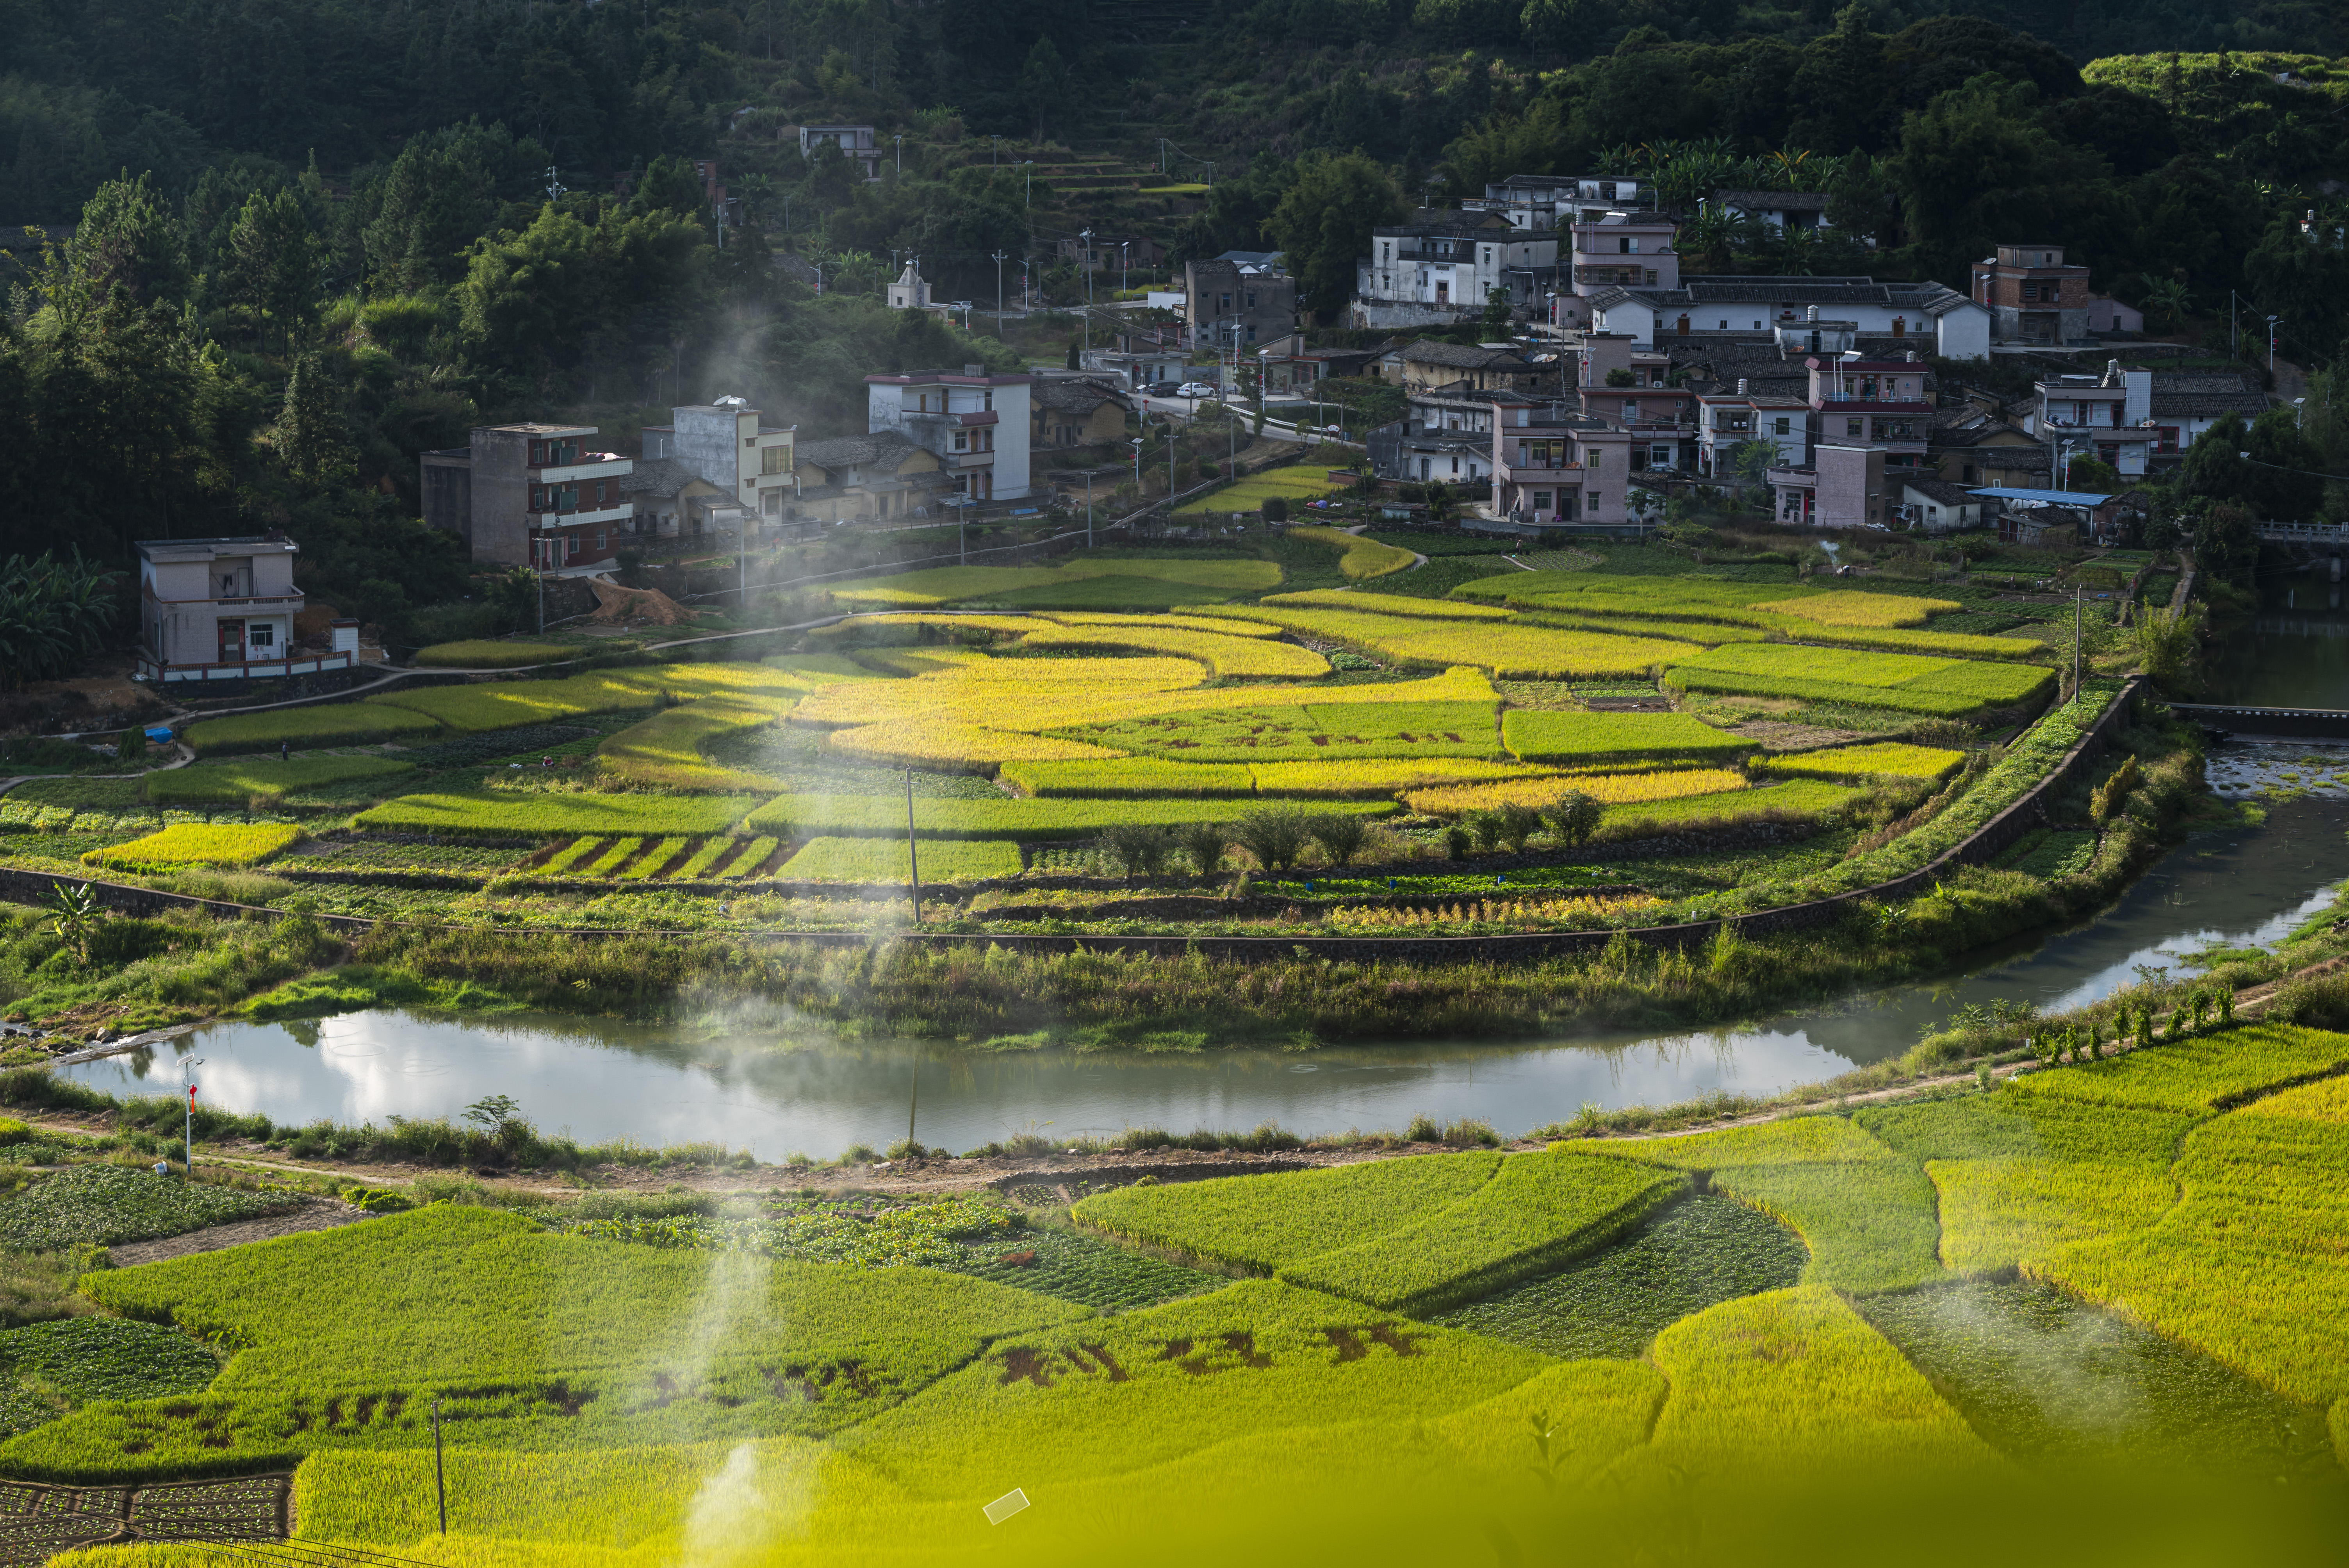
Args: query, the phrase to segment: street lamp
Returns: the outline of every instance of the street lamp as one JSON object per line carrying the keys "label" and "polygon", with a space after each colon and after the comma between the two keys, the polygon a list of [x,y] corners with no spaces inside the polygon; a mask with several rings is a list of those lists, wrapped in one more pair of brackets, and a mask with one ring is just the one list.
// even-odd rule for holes
{"label": "street lamp", "polygon": [[1031,159],[1022,160],[1022,165],[1026,170],[1026,187],[1023,195],[1023,205],[1032,205],[1032,171],[1035,161]]}
{"label": "street lamp", "polygon": [[902,150],[903,134],[897,134],[893,137],[895,144],[895,170],[897,174],[902,175]]}
{"label": "street lamp", "polygon": [[2273,368],[2275,352],[2276,326],[2280,317],[2271,314],[2266,319],[2268,325],[2268,368],[2271,372]]}

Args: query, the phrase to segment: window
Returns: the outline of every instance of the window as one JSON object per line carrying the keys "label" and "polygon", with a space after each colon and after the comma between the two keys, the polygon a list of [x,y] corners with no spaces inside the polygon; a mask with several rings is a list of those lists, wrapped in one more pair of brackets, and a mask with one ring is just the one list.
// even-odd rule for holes
{"label": "window", "polygon": [[1628,238],[1619,238],[1619,253],[1630,253],[1632,250],[1631,241]]}
{"label": "window", "polygon": [[1254,310],[1257,306],[1257,294],[1251,290],[1246,296],[1246,307],[1249,310]]}
{"label": "window", "polygon": [[530,492],[530,503],[529,510],[533,512],[545,511],[545,490],[543,487],[533,486]]}
{"label": "window", "polygon": [[1599,510],[1603,503],[1603,496],[1597,492],[1591,492],[1588,497],[1588,507],[1594,512]]}
{"label": "window", "polygon": [[969,450],[969,435],[968,431],[957,430],[953,438],[953,451],[963,452]]}
{"label": "window", "polygon": [[595,547],[599,552],[607,549],[607,534],[604,531],[599,531],[595,536]]}
{"label": "window", "polygon": [[2166,453],[2174,453],[2179,449],[2178,443],[2179,429],[2176,427],[2161,427],[2157,429],[2157,450]]}
{"label": "window", "polygon": [[1847,435],[1852,437],[1860,437],[1863,433],[1863,420],[1857,418],[1848,418],[1847,422]]}
{"label": "window", "polygon": [[274,625],[269,623],[256,622],[248,624],[248,640],[251,647],[256,650],[269,649],[274,645]]}
{"label": "window", "polygon": [[1778,417],[1775,422],[1775,434],[1784,436],[1790,433],[1790,418],[1786,417]]}
{"label": "window", "polygon": [[1726,330],[1728,325],[1727,320],[1725,318],[1719,320],[1718,325],[1720,329]]}
{"label": "window", "polygon": [[1537,490],[1532,493],[1532,501],[1534,509],[1537,511],[1545,511],[1552,510],[1553,502],[1553,492],[1547,490]]}
{"label": "window", "polygon": [[1451,458],[1451,472],[1456,476],[1460,471],[1460,459],[1455,455]]}

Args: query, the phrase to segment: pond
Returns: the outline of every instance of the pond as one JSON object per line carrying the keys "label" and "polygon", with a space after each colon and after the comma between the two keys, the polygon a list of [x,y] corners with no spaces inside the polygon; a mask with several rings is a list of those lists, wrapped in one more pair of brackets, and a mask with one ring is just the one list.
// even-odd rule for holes
{"label": "pond", "polygon": [[1247,1047],[1172,1054],[986,1053],[905,1040],[842,1042],[785,1018],[649,1026],[546,1015],[487,1018],[384,1010],[290,1024],[223,1023],[150,1050],[59,1069],[67,1076],[114,1093],[171,1092],[186,1055],[205,1058],[198,1074],[206,1102],[291,1123],[453,1116],[484,1096],[511,1095],[540,1129],[592,1143],[626,1138],[652,1145],[715,1140],[771,1160],[794,1151],[828,1158],[858,1142],[880,1149],[906,1135],[957,1151],[1031,1130],[1060,1138],[1154,1126],[1173,1131],[1247,1129],[1270,1119],[1303,1134],[1402,1128],[1415,1115],[1485,1120],[1510,1134],[1572,1116],[1581,1105],[1663,1104],[1716,1091],[1764,1093],[1894,1056],[1962,1006],[2003,998],[2057,1008],[2091,1000],[2208,948],[2268,944],[2331,901],[2333,886],[2349,878],[2349,799],[2307,797],[2274,806],[2264,828],[2190,839],[2092,921],[1977,955],[1961,973],[1861,995],[1837,1006],[1719,1031],[1582,1033],[1537,1040],[1410,1042],[1321,1048],[1303,1055]]}

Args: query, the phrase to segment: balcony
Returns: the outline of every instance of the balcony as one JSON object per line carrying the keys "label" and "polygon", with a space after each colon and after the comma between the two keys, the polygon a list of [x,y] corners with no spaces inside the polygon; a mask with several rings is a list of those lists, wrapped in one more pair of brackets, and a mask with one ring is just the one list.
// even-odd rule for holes
{"label": "balcony", "polygon": [[1573,281],[1578,284],[1596,286],[1641,287],[1652,269],[1638,264],[1616,263],[1602,264],[1577,263],[1572,270]]}
{"label": "balcony", "polygon": [[562,484],[625,476],[632,471],[633,460],[626,458],[545,467],[530,470],[532,482],[542,484]]}
{"label": "balcony", "polygon": [[605,523],[626,519],[633,515],[633,503],[625,500],[599,508],[525,513],[527,527],[550,530]]}

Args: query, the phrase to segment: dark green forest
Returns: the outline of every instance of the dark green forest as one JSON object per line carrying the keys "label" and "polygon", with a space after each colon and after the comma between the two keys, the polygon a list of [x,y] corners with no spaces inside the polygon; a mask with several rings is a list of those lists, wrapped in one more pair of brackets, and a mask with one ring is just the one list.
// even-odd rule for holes
{"label": "dark green forest", "polygon": [[[998,252],[1063,304],[1083,292],[1053,247],[1078,229],[1160,236],[1182,256],[1279,245],[1324,321],[1341,304],[1371,225],[1516,172],[1643,172],[1682,206],[1724,186],[1826,190],[1834,232],[1803,245],[1699,217],[1682,247],[1710,271],[1871,272],[1951,281],[1999,238],[2060,241],[2166,330],[2224,329],[2230,307],[2280,315],[2282,353],[2303,367],[2330,366],[2349,330],[2344,200],[2324,183],[2349,167],[2349,12],[2297,0],[1767,5],[1701,0],[1265,0],[1252,5],[1114,1],[741,0],[702,7],[570,0],[0,0],[0,556],[68,548],[120,565],[137,537],[285,528],[303,543],[305,586],[391,628],[465,590],[468,568],[416,520],[416,456],[485,420],[560,414],[600,423],[617,444],[667,403],[737,392],[817,436],[854,427],[866,371],[1019,356],[993,335],[884,309],[878,291],[904,253],[918,253],[940,296],[993,303]],[[833,121],[879,128],[883,178],[869,182],[836,153],[802,160],[789,126]],[[694,159],[716,159],[736,220],[720,226]],[[787,253],[823,274],[822,297],[775,263]]]}

